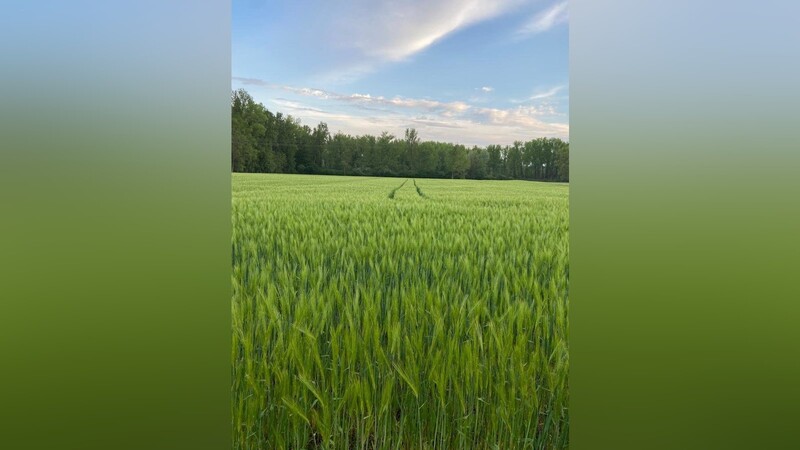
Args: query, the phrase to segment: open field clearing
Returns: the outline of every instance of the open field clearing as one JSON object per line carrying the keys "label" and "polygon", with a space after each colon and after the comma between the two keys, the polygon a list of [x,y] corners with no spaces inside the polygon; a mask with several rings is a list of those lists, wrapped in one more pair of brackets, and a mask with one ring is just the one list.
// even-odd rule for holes
{"label": "open field clearing", "polygon": [[483,181],[255,174],[233,174],[232,235],[233,291],[232,401],[234,449],[471,449],[562,448],[568,446],[568,185],[519,181]]}

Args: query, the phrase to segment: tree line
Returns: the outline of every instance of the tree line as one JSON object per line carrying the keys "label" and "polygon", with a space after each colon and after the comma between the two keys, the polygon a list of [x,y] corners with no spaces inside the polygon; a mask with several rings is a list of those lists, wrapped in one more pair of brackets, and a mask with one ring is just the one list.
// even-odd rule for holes
{"label": "tree line", "polygon": [[331,134],[326,123],[321,122],[314,128],[302,124],[294,117],[277,112],[273,114],[260,103],[256,103],[243,88],[232,93],[232,141],[231,156],[232,172],[245,172],[421,177],[436,178],[504,179],[521,179],[551,181],[569,181],[569,143],[557,138],[539,138],[525,142],[517,141],[507,146],[493,145],[468,148],[464,145],[420,140],[414,128],[406,129],[404,137],[396,137],[384,131],[380,136],[367,135],[353,136],[339,132]]}

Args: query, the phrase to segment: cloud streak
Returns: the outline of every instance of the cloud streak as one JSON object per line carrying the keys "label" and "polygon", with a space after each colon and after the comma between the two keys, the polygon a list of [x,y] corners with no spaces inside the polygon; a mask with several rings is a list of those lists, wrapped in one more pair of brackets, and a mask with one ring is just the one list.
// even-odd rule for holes
{"label": "cloud streak", "polygon": [[512,99],[511,102],[514,103],[523,103],[546,100],[554,97],[560,92],[568,86],[564,85],[559,85],[546,90],[536,92],[529,97],[522,99]]}
{"label": "cloud streak", "polygon": [[334,28],[338,35],[347,37],[344,45],[360,50],[367,56],[387,61],[399,61],[423,50],[448,35],[460,29],[504,14],[527,2],[526,0],[410,0],[377,2],[373,0],[357,0],[352,3],[352,10],[339,15],[335,22]]}
{"label": "cloud streak", "polygon": [[458,101],[454,102],[441,102],[436,100],[407,98],[398,96],[391,98],[366,94],[355,93],[347,95],[340,94],[320,89],[290,86],[270,83],[257,79],[233,77],[233,80],[248,86],[259,86],[291,92],[299,95],[324,100],[332,100],[361,105],[372,105],[396,107],[425,110],[433,112],[437,111],[447,114],[453,114],[463,112],[471,107],[467,103]]}
{"label": "cloud streak", "polygon": [[341,63],[325,72],[317,74],[316,79],[325,83],[351,83],[385,65],[407,60],[414,55],[423,51],[452,34],[473,25],[505,15],[535,0],[399,0],[391,1],[369,0],[354,0],[342,5],[330,6],[329,20],[319,32],[324,40],[341,56]]}
{"label": "cloud streak", "polygon": [[561,1],[538,13],[524,26],[517,32],[517,36],[525,36],[537,34],[545,32],[553,28],[558,25],[568,22],[568,5],[567,1]]}
{"label": "cloud streak", "polygon": [[549,98],[554,96],[562,90],[566,86],[557,86],[546,91],[532,95],[528,100],[539,100]]}

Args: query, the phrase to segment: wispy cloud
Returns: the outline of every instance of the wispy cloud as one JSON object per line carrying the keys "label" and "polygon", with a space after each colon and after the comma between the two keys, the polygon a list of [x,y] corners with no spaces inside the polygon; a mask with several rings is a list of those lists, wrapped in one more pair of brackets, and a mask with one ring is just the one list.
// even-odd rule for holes
{"label": "wispy cloud", "polygon": [[526,2],[526,0],[413,0],[376,2],[372,0],[358,0],[353,3],[353,11],[340,15],[335,19],[336,31],[342,31],[342,44],[360,49],[364,54],[384,60],[398,61],[423,50],[447,35],[467,26],[499,16]]}
{"label": "wispy cloud", "polygon": [[323,83],[350,83],[390,63],[406,60],[461,29],[504,15],[525,4],[530,4],[532,0],[407,0],[394,1],[354,0],[343,6],[337,5],[322,33],[327,43],[345,56],[341,65],[316,76]]}
{"label": "wispy cloud", "polygon": [[484,86],[480,88],[481,91],[487,93],[494,91],[494,88],[489,86]]}
{"label": "wispy cloud", "polygon": [[531,106],[527,107],[521,106],[516,108],[503,109],[495,108],[477,108],[473,110],[473,114],[480,122],[498,125],[505,125],[539,127],[546,125],[540,117],[553,115],[555,111],[551,107],[541,108]]}
{"label": "wispy cloud", "polygon": [[559,85],[548,89],[535,91],[532,95],[526,98],[522,99],[512,99],[511,102],[514,103],[524,103],[533,101],[537,101],[546,100],[554,97],[561,91],[566,88],[566,85]]}
{"label": "wispy cloud", "polygon": [[537,100],[544,99],[552,97],[562,90],[566,86],[557,86],[548,90],[544,92],[533,94],[528,100]]}
{"label": "wispy cloud", "polygon": [[517,32],[517,36],[524,36],[538,34],[547,31],[556,26],[568,22],[568,5],[567,1],[562,1],[554,4],[537,14],[524,26]]}
{"label": "wispy cloud", "polygon": [[320,89],[282,85],[260,80],[234,77],[234,82],[247,86],[259,86],[270,92],[281,92],[294,98],[289,99],[271,94],[268,102],[279,108],[282,112],[291,114],[305,121],[326,121],[331,129],[353,134],[371,134],[376,135],[385,130],[398,135],[407,127],[416,127],[423,139],[440,140],[475,145],[502,144],[517,140],[526,140],[542,136],[568,138],[569,125],[553,119],[560,115],[551,105],[521,105],[511,108],[490,108],[477,106],[464,101],[445,102],[421,98],[396,97],[390,98],[363,93],[341,94]]}
{"label": "wispy cloud", "polygon": [[360,105],[379,105],[424,110],[433,112],[437,111],[447,114],[459,113],[471,108],[468,104],[460,101],[450,102],[444,102],[428,99],[416,99],[397,96],[390,98],[357,93],[344,95],[320,89],[303,87],[297,87],[271,83],[256,79],[249,78],[233,77],[233,81],[237,81],[246,86],[259,86],[291,92],[303,96],[326,100],[333,100]]}
{"label": "wispy cloud", "polygon": [[501,112],[485,112],[483,121],[480,117],[470,118],[445,119],[421,115],[407,115],[399,114],[380,116],[363,116],[349,112],[330,112],[307,108],[302,106],[285,104],[281,111],[302,119],[304,123],[312,125],[319,121],[325,121],[332,131],[355,135],[371,134],[376,135],[383,131],[387,131],[395,136],[402,136],[405,128],[415,127],[422,139],[458,143],[469,146],[476,145],[484,146],[492,144],[509,144],[517,140],[525,141],[539,137],[550,137],[569,138],[569,125],[565,123],[550,123],[520,115],[505,115]]}

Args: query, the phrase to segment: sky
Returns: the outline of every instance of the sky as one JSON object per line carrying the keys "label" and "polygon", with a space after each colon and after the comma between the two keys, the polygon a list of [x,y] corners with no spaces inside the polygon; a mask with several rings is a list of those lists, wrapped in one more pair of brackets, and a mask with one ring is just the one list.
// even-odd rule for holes
{"label": "sky", "polygon": [[273,0],[234,0],[232,18],[232,89],[244,88],[270,111],[289,114],[313,128],[320,122],[327,123],[331,133],[380,135],[383,130],[402,138],[406,128],[416,128],[421,139],[473,145],[507,144],[542,137],[568,138],[568,2],[559,0],[321,0],[295,1]]}

